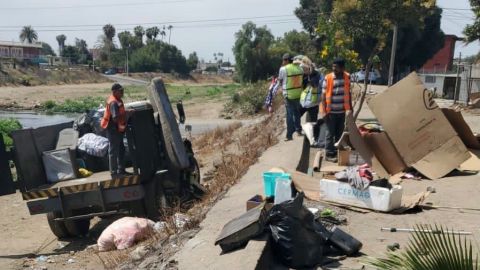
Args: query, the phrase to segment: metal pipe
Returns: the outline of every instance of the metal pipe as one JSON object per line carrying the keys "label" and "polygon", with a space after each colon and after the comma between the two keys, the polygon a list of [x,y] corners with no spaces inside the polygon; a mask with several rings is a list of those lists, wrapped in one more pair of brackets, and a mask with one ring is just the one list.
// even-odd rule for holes
{"label": "metal pipe", "polygon": [[[418,232],[429,233],[438,234],[442,233],[442,231],[443,230],[422,230],[406,228],[381,228],[381,231],[398,232]],[[461,231],[453,231],[445,230],[443,232],[449,234],[466,235],[471,235],[472,233],[473,232]]]}

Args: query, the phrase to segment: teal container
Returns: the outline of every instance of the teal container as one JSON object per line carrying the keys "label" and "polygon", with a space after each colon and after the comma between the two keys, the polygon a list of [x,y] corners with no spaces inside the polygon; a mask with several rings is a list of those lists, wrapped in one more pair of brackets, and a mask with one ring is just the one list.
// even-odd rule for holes
{"label": "teal container", "polygon": [[275,184],[277,179],[280,180],[290,180],[292,176],[288,173],[274,172],[264,172],[263,174],[264,188],[264,192],[266,197],[276,196],[275,195]]}

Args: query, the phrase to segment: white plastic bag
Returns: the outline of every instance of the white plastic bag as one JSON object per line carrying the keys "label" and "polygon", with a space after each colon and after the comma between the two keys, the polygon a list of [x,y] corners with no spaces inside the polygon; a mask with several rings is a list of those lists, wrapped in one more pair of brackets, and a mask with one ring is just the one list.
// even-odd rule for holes
{"label": "white plastic bag", "polygon": [[108,151],[109,143],[108,139],[104,137],[91,133],[88,133],[84,135],[79,139],[78,140],[78,149],[83,151],[90,155],[100,157],[102,157],[106,155]]}
{"label": "white plastic bag", "polygon": [[291,193],[292,195],[291,185],[292,181],[287,179],[283,179],[277,178],[275,182],[275,191],[274,204],[278,204],[288,200],[292,199]]}

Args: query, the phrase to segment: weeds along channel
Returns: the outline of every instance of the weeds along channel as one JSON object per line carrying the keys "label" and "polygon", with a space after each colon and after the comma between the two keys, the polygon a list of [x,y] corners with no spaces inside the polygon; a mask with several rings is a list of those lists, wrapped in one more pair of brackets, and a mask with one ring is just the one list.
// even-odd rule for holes
{"label": "weeds along channel", "polygon": [[[167,228],[146,241],[126,250],[117,250],[109,252],[96,253],[107,269],[176,269],[176,262],[169,260],[181,247],[199,231],[199,225],[216,202],[223,198],[230,188],[235,185],[248,170],[251,165],[255,164],[264,151],[278,142],[278,138],[284,128],[282,115],[286,112],[279,110],[275,113],[267,116],[260,121],[254,124],[243,126],[239,123],[235,123],[223,128],[218,128],[194,139],[193,143],[197,157],[206,175],[210,175],[210,179],[203,183],[208,192],[201,201],[197,201],[188,209],[177,207],[168,211],[169,215],[163,217]],[[179,213],[186,215],[188,219],[187,223],[180,228],[174,224]],[[137,250],[142,250],[140,259]]]}

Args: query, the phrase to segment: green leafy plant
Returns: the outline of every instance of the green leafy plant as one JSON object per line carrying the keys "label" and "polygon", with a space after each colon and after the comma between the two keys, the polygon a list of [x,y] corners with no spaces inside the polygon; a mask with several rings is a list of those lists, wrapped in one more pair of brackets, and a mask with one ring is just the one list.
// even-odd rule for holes
{"label": "green leafy plant", "polygon": [[41,105],[42,109],[49,113],[81,113],[86,111],[86,110],[98,108],[100,104],[103,104],[106,100],[102,97],[85,97],[75,100],[68,99],[61,103],[57,103],[50,100],[45,102]]}
{"label": "green leafy plant", "polygon": [[401,252],[388,252],[386,258],[368,258],[364,263],[367,265],[375,267],[378,269],[393,269],[416,270],[448,270],[452,269],[459,270],[475,270],[480,269],[478,262],[478,254],[474,255],[471,242],[459,235],[455,235],[449,232],[441,226],[422,225],[418,225],[405,251]]}
{"label": "green leafy plant", "polygon": [[12,139],[9,135],[9,133],[15,130],[21,129],[22,127],[19,121],[15,119],[11,118],[7,118],[9,119],[0,119],[0,135],[3,136],[4,142],[7,147],[11,147],[13,143]]}

